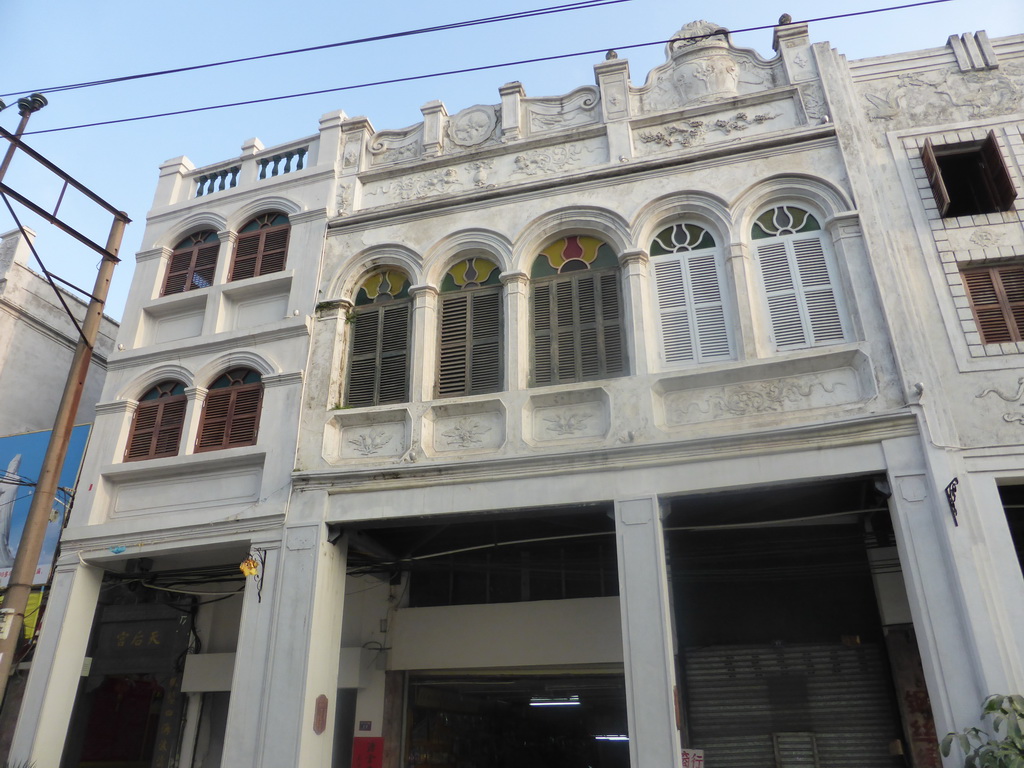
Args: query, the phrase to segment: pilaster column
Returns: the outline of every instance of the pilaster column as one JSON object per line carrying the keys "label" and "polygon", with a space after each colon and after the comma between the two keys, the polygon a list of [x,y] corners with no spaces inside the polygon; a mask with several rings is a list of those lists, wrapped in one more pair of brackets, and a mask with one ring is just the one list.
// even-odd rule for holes
{"label": "pilaster column", "polygon": [[59,560],[49,594],[45,621],[31,668],[9,756],[11,763],[56,766],[60,763],[92,628],[103,574],[102,570],[81,562],[77,551],[65,553]]}
{"label": "pilaster column", "polygon": [[[942,734],[976,724],[982,699],[1020,684],[1020,644],[1009,631],[997,604],[1001,595],[985,573],[991,554],[981,541],[982,518],[971,490],[971,478],[950,453],[923,445],[919,439],[907,438],[882,442],[891,489],[890,510],[915,630],[917,634],[937,732]],[[955,477],[958,481],[956,500],[959,521],[955,523],[945,490]]]}
{"label": "pilaster column", "polygon": [[649,324],[645,308],[650,306],[648,271],[650,258],[646,251],[638,249],[624,252],[618,258],[625,280],[625,297],[624,317],[627,346],[633,372],[637,375],[646,375],[651,369],[648,345],[648,328]]}
{"label": "pilaster column", "polygon": [[444,142],[443,133],[444,122],[447,115],[446,108],[442,102],[434,100],[420,108],[424,118],[423,139],[423,150],[425,156],[435,156],[441,154]]}
{"label": "pilaster column", "polygon": [[502,138],[510,141],[522,138],[521,100],[525,97],[525,90],[521,83],[517,81],[505,84],[498,89],[501,97],[501,132]]}
{"label": "pilaster column", "polygon": [[167,161],[160,166],[158,183],[154,196],[152,208],[158,208],[174,204],[190,198],[194,192],[187,179],[188,174],[195,170],[194,164],[184,155]]}
{"label": "pilaster column", "polygon": [[179,444],[180,450],[180,455],[187,455],[195,452],[195,445],[199,432],[199,426],[205,401],[208,391],[206,387],[197,386],[186,388],[185,393],[187,401],[182,440],[183,442]]}
{"label": "pilaster column", "polygon": [[731,283],[736,301],[735,309],[738,320],[736,344],[738,360],[753,359],[766,356],[771,352],[767,322],[767,307],[758,288],[759,284],[754,274],[755,269],[747,243],[730,243],[726,252],[727,281]]}
{"label": "pilaster column", "polygon": [[243,142],[241,149],[241,159],[238,183],[239,187],[245,187],[254,183],[258,180],[258,164],[255,156],[265,148],[263,144],[258,138],[254,137]]}
{"label": "pilaster column", "polygon": [[409,292],[413,299],[413,314],[409,353],[409,363],[411,367],[410,386],[410,401],[419,402],[433,399],[433,392],[437,353],[437,314],[438,292],[437,288],[427,285],[410,286]]}
{"label": "pilaster column", "polygon": [[676,679],[663,529],[657,499],[653,496],[616,500],[614,509],[617,545],[618,569],[629,737],[630,761],[631,766],[679,766],[681,761],[681,744],[676,722]]}
{"label": "pilaster column", "polygon": [[500,279],[505,288],[504,294],[506,358],[507,366],[507,386],[509,390],[520,390],[528,387],[531,370],[531,352],[532,337],[528,295],[529,287],[529,276],[521,271],[501,274]]}
{"label": "pilaster column", "polygon": [[594,66],[595,78],[601,94],[601,105],[603,121],[606,125],[609,147],[609,161],[614,162],[628,162],[633,156],[633,145],[628,122],[631,115],[631,108],[629,96],[629,65],[627,60],[618,58],[610,51],[607,59]]}

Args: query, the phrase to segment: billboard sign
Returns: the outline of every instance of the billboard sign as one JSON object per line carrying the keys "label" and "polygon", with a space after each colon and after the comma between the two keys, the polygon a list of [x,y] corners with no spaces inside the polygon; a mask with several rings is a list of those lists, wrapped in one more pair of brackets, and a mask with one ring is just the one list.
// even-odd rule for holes
{"label": "billboard sign", "polygon": [[[0,438],[0,589],[7,585],[50,437],[50,430]],[[36,585],[45,583],[49,575],[57,545],[71,501],[71,490],[76,485],[90,430],[90,425],[80,425],[73,428],[67,453],[58,484],[59,488],[50,523],[47,528],[40,560],[33,581]]]}

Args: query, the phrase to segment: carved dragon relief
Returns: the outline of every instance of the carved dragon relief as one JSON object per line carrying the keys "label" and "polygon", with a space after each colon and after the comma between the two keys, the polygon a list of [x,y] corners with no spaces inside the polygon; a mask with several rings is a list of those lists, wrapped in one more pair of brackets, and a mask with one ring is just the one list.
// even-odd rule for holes
{"label": "carved dragon relief", "polygon": [[835,399],[821,396],[835,394],[838,388],[848,386],[844,381],[826,381],[810,379],[779,379],[724,387],[699,393],[678,392],[668,397],[668,414],[672,423],[681,424],[693,421],[695,416],[701,421],[721,417],[738,417],[805,409],[834,404]]}
{"label": "carved dragon relief", "polygon": [[[992,394],[996,395],[1005,402],[1016,403],[1020,406],[1024,407],[1024,377],[1018,378],[1018,388],[1015,394],[1008,395],[996,388],[987,388],[975,396],[977,400]],[[1002,421],[1009,423],[1013,423],[1024,425],[1024,412],[1011,412],[1002,414]]]}
{"label": "carved dragon relief", "polygon": [[956,67],[926,72],[907,72],[880,82],[862,86],[861,91],[868,104],[867,111],[869,118],[875,120],[894,121],[899,124],[929,124],[978,118],[1011,113],[1018,110],[1024,98],[1024,62],[1011,62],[995,70],[962,72]]}

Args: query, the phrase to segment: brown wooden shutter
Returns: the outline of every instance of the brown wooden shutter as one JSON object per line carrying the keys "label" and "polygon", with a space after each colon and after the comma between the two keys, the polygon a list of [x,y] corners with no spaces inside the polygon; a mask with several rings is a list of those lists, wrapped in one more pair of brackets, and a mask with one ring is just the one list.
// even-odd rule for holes
{"label": "brown wooden shutter", "polygon": [[257,383],[229,386],[211,390],[207,395],[196,446],[196,452],[215,450],[231,447],[256,444],[263,389],[262,383]]}
{"label": "brown wooden shutter", "polygon": [[1024,265],[1008,265],[1000,267],[970,270],[962,273],[976,321],[983,343],[1017,342],[1024,338]]}
{"label": "brown wooden shutter", "polygon": [[282,271],[285,265],[290,228],[287,224],[246,233],[240,235],[237,241],[230,279],[234,281]]}
{"label": "brown wooden shutter", "polygon": [[986,180],[989,185],[993,201],[999,211],[1005,211],[1011,208],[1017,195],[1009,170],[1000,151],[994,130],[990,131],[980,149],[982,162],[985,173]]}
{"label": "brown wooden shutter", "polygon": [[617,271],[579,274],[561,277],[534,286],[534,384],[539,385],[554,383],[567,383],[618,375],[626,373],[626,358],[618,275]]}
{"label": "brown wooden shutter", "polygon": [[502,375],[501,356],[501,289],[484,289],[445,294],[440,303],[439,355],[437,397],[453,396],[491,392],[500,389]]}
{"label": "brown wooden shutter", "polygon": [[236,243],[235,254],[230,277],[231,281],[255,277],[262,236],[262,232],[256,231],[240,235]]}
{"label": "brown wooden shutter", "polygon": [[163,289],[163,295],[170,295],[185,291],[190,275],[194,249],[173,252],[170,259]]}
{"label": "brown wooden shutter", "polygon": [[213,284],[219,249],[219,243],[199,246],[196,253],[190,283],[186,290],[208,287]]}
{"label": "brown wooden shutter", "polygon": [[928,181],[935,199],[940,216],[945,216],[950,204],[950,197],[942,176],[931,139],[926,139],[922,152],[922,160]]}
{"label": "brown wooden shutter", "polygon": [[346,405],[359,407],[408,401],[408,355],[410,306],[408,300],[379,307],[363,307],[358,310],[353,323]]}
{"label": "brown wooden shutter", "polygon": [[183,426],[187,402],[185,396],[173,396],[140,402],[134,418],[125,456],[126,461],[177,455]]}

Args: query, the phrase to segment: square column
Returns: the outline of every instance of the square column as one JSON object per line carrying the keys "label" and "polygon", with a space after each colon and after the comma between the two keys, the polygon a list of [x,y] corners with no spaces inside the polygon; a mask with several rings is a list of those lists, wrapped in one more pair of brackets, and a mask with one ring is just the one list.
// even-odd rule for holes
{"label": "square column", "polygon": [[326,525],[316,524],[287,528],[279,546],[254,544],[254,548],[266,549],[266,564],[261,569],[262,597],[256,581],[250,578],[246,587],[224,746],[224,760],[239,768],[275,768],[287,765],[329,768],[332,754],[346,560],[343,549],[329,542]]}
{"label": "square column", "polygon": [[56,766],[60,764],[92,628],[103,574],[101,569],[82,563],[76,551],[64,554],[56,570],[49,595],[45,620],[29,676],[9,756],[10,764],[31,763],[40,766]]}
{"label": "square column", "polygon": [[657,498],[648,496],[616,501],[614,510],[616,533],[629,737],[630,761],[633,768],[679,766],[681,762],[681,745],[676,719],[676,680],[663,528]]}

